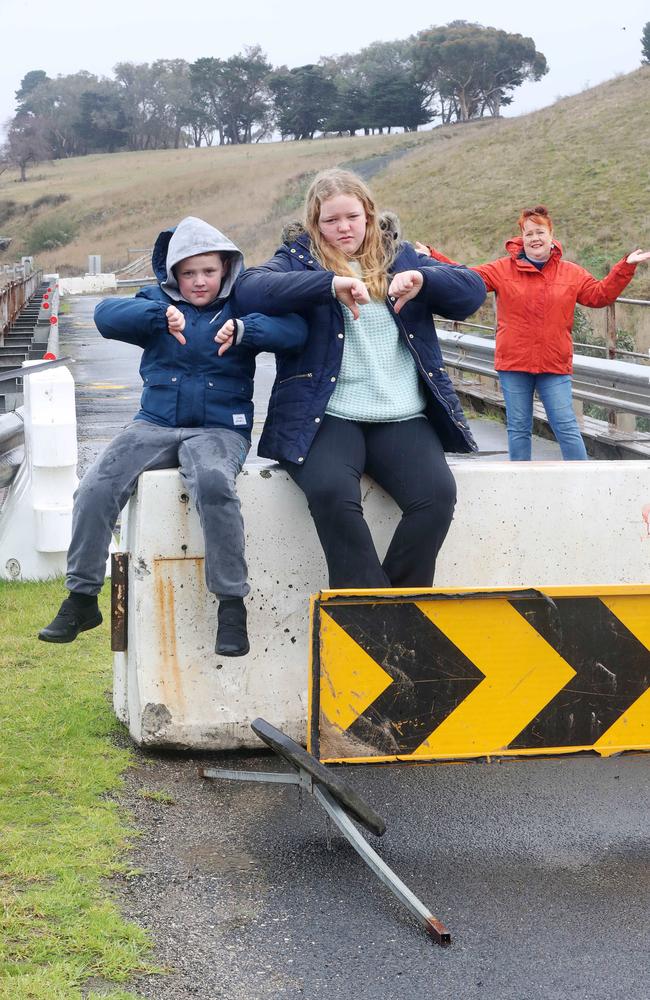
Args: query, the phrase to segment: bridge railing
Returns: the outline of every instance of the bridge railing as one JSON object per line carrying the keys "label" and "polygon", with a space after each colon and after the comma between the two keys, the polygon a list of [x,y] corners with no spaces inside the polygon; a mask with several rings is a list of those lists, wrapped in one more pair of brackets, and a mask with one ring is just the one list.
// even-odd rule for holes
{"label": "bridge railing", "polygon": [[42,279],[42,270],[36,270],[27,275],[10,281],[0,289],[0,338],[2,338],[16,318],[25,304],[34,293]]}
{"label": "bridge railing", "polygon": [[[650,352],[631,351],[618,346],[618,318],[620,314],[620,309],[617,313],[617,303],[623,306],[650,307],[650,300],[636,299],[621,297],[604,309],[592,310],[596,315],[604,315],[605,344],[586,343],[574,338],[574,348],[578,349],[578,354],[583,349],[589,352],[597,352],[610,359],[618,358],[632,360],[642,364],[650,364]],[[478,336],[495,337],[495,325],[465,321],[453,321],[451,325],[451,330],[459,332],[463,329],[480,331]],[[647,325],[650,318],[650,311],[643,316]]]}
{"label": "bridge railing", "polygon": [[[600,446],[623,450],[626,457],[647,457],[650,453],[650,434],[638,426],[640,421],[650,419],[650,372],[647,366],[627,361],[573,354],[573,393],[581,429],[585,435],[593,440],[597,439]],[[438,326],[438,334],[445,364],[457,373],[455,383],[458,390],[472,399],[504,408],[505,404],[498,383],[498,376],[494,368],[495,343],[493,339],[445,330]],[[584,416],[585,405],[597,406],[606,412],[606,419]],[[545,414],[540,404],[536,404],[535,418],[545,421]]]}

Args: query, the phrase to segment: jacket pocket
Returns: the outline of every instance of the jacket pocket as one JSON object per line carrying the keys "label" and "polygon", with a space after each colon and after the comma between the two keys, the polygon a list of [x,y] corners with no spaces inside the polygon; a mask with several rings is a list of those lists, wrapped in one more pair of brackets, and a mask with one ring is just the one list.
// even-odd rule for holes
{"label": "jacket pocket", "polygon": [[180,376],[167,376],[149,376],[145,378],[141,400],[141,410],[147,415],[170,426],[176,426],[180,383]]}
{"label": "jacket pocket", "polygon": [[[317,417],[321,416],[317,394],[317,382],[312,373],[304,373],[289,377],[276,383],[272,390],[267,413],[267,427],[284,436],[295,437]],[[325,397],[323,397],[322,411],[325,407]]]}
{"label": "jacket pocket", "polygon": [[206,377],[204,385],[205,415],[205,426],[220,426],[251,431],[253,420],[253,405],[252,401],[253,383],[251,379],[230,377]]}

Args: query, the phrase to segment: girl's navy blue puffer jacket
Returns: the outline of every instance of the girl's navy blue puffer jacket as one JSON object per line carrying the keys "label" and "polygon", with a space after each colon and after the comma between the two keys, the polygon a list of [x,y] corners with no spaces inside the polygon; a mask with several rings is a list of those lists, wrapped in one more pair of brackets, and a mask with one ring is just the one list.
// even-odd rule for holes
{"label": "girl's navy blue puffer jacket", "polygon": [[[344,339],[343,308],[332,294],[333,272],[327,271],[311,256],[309,237],[305,234],[286,246],[282,246],[266,264],[247,270],[238,280],[237,297],[243,311],[258,310],[270,315],[279,315],[291,311],[303,314],[309,323],[309,334],[303,349],[291,355],[277,358],[277,375],[269,402],[267,418],[258,449],[260,456],[301,464],[319,428],[341,367]],[[465,267],[446,265],[419,255],[409,243],[401,243],[390,273],[414,269],[421,271],[424,279],[422,290],[393,317],[413,357],[427,392],[426,415],[434,427],[445,451],[468,452],[478,450],[444,364],[432,317],[432,312],[453,320],[463,320],[481,305],[486,295],[485,285],[479,275]]]}

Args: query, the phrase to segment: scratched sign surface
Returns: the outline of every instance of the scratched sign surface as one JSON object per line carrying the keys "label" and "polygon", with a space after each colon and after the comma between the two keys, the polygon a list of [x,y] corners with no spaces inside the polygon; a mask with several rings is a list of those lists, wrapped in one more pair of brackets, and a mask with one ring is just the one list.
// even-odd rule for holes
{"label": "scratched sign surface", "polygon": [[312,599],[312,623],[309,748],[323,762],[355,762],[440,759],[595,751],[605,756],[625,750],[650,750],[650,586],[465,592],[426,591],[324,592]]}

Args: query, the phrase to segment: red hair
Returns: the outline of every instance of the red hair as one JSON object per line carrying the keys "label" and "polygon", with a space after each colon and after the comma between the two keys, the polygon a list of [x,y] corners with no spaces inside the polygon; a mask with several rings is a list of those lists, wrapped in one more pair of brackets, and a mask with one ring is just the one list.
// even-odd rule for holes
{"label": "red hair", "polygon": [[529,219],[539,225],[544,225],[552,234],[553,230],[553,224],[546,207],[541,204],[531,209],[524,209],[521,213],[517,221],[519,227],[522,232],[525,224]]}

